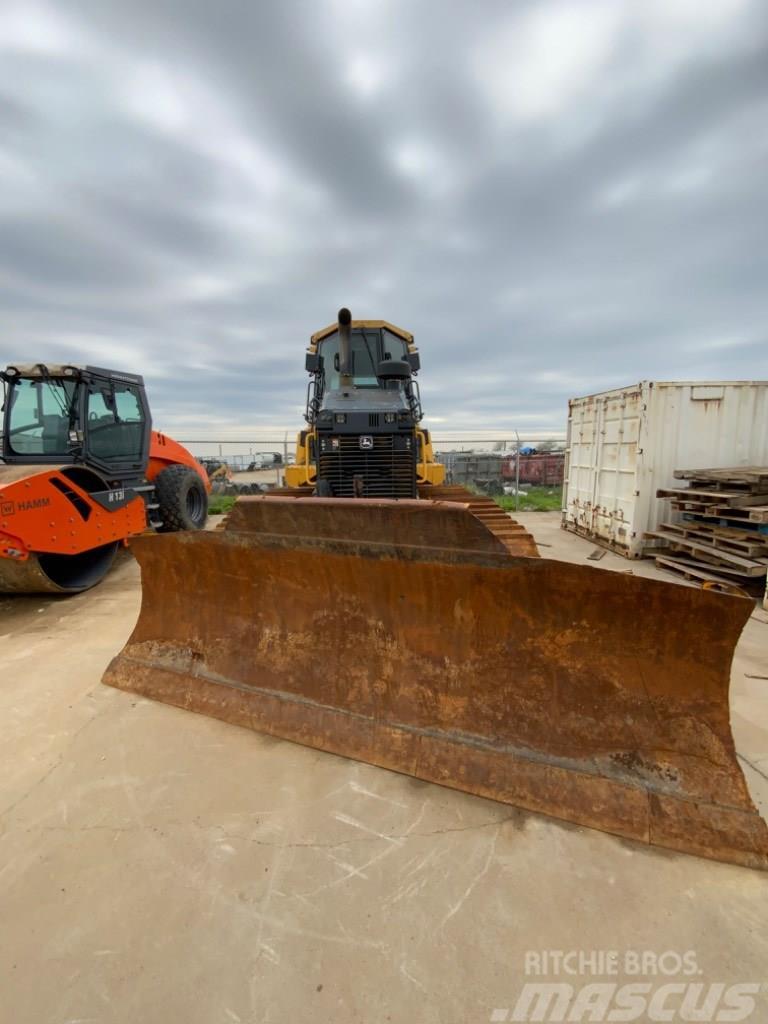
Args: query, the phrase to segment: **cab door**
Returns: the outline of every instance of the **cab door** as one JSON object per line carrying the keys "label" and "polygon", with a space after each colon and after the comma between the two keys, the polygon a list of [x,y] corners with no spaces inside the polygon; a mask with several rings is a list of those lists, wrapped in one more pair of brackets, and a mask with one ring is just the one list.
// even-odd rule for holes
{"label": "cab door", "polygon": [[89,382],[85,389],[84,413],[87,459],[88,463],[99,469],[111,480],[137,480],[144,477],[147,468],[151,423],[143,387],[125,381],[96,379]]}

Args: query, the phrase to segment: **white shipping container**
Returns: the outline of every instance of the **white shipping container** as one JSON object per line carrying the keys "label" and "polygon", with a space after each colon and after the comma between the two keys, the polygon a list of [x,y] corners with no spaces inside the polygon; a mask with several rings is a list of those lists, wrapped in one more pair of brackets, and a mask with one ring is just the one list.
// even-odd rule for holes
{"label": "white shipping container", "polygon": [[629,557],[642,557],[645,531],[654,530],[670,516],[669,502],[655,497],[658,488],[685,487],[687,482],[674,479],[674,470],[755,465],[768,466],[768,381],[694,382],[646,382],[569,401],[569,411],[562,523],[564,527],[589,537]]}

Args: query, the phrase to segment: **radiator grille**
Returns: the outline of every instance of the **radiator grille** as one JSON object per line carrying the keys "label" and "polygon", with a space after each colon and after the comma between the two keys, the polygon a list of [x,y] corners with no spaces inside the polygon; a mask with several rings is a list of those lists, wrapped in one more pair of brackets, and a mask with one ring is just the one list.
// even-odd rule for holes
{"label": "radiator grille", "polygon": [[[416,468],[414,447],[410,437],[394,435],[372,435],[373,448],[361,448],[359,435],[337,435],[333,440],[339,442],[338,447],[331,447],[331,438],[323,439],[319,459],[319,478],[327,479],[337,497],[355,497],[354,478],[361,475],[363,481],[363,496],[387,498],[416,498]],[[405,446],[411,440],[410,448]]]}

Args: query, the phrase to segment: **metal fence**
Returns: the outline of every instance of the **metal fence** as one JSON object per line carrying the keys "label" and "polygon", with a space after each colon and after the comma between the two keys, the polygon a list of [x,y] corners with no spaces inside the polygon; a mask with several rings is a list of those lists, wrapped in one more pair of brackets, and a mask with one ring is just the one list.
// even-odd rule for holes
{"label": "metal fence", "polygon": [[[564,451],[566,432],[541,432],[513,431],[502,434],[481,431],[458,434],[431,432],[431,436],[436,458],[445,465],[447,482],[487,487],[501,492],[504,488],[516,494],[520,491],[520,460],[514,458],[516,454],[529,448],[538,451]],[[199,459],[225,462],[235,475],[248,472],[257,474],[263,483],[280,485],[283,481],[283,469],[295,458],[295,432],[245,438],[179,438]]]}
{"label": "metal fence", "polygon": [[[281,436],[276,434],[263,437],[235,438],[178,438],[199,458],[217,458],[225,462],[235,471],[246,469],[252,463],[265,460],[267,455],[278,456],[282,463],[288,463],[295,457],[295,433],[286,433]],[[434,450],[442,455],[460,454],[513,454],[520,449],[529,446],[544,450],[564,447],[566,437],[565,432],[540,432],[536,434],[514,431],[504,436],[482,432],[469,433],[458,435],[445,435],[432,431],[431,435]]]}

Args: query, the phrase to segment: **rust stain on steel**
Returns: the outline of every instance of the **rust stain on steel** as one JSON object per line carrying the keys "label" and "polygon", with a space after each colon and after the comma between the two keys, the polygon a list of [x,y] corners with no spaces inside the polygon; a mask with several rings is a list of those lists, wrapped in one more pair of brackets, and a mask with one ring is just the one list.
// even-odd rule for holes
{"label": "rust stain on steel", "polygon": [[734,750],[728,711],[729,670],[735,645],[753,606],[746,600],[536,557],[517,557],[461,503],[351,501],[283,498],[241,498],[221,532],[172,534],[139,538],[131,544],[143,570],[142,616],[124,651],[109,665],[105,683],[273,735],[650,844],[764,869],[768,867],[768,831],[750,799]]}
{"label": "rust stain on steel", "polygon": [[[423,513],[427,502],[460,504],[482,523],[486,530],[491,532],[511,554],[533,557],[538,556],[538,550],[531,534],[520,524],[515,521],[491,499],[474,493],[459,485],[425,485],[419,487],[419,501],[398,499],[367,500],[367,505],[384,504],[393,507],[398,506],[419,507]],[[353,499],[316,499],[309,488],[292,488],[284,487],[271,490],[266,500],[272,501],[276,497],[290,497],[300,499],[311,499],[313,503],[331,500],[337,505]],[[431,535],[432,541],[437,534],[436,530]],[[354,499],[358,508],[360,499]]]}
{"label": "rust stain on steel", "polygon": [[416,552],[439,549],[443,558],[469,551],[506,555],[510,553],[532,556],[538,555],[533,539],[523,527],[510,521],[500,509],[501,522],[484,519],[465,502],[412,500],[333,498],[303,498],[297,501],[292,495],[245,498],[236,502],[226,521],[225,530],[264,536],[281,536],[327,548],[335,542],[356,542],[373,551],[376,545],[390,552],[394,548]]}

